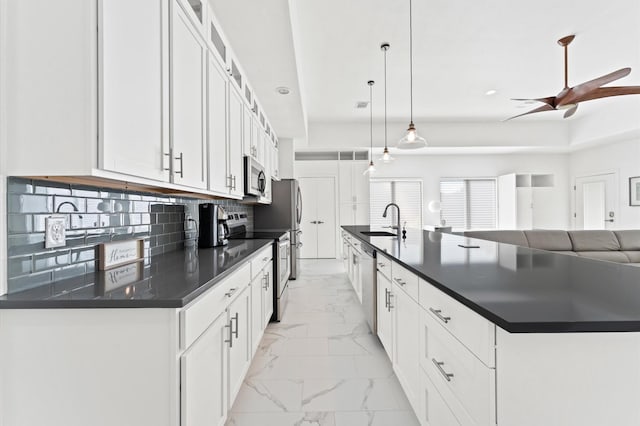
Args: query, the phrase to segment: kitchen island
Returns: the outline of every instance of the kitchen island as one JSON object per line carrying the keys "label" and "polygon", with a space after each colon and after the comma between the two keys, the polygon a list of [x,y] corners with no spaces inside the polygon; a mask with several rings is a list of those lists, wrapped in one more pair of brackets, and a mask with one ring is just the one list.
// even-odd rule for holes
{"label": "kitchen island", "polygon": [[640,395],[640,268],[436,232],[408,230],[406,238],[366,236],[369,226],[344,226],[343,237],[371,246],[377,253],[377,332],[393,363],[396,372],[421,422],[428,425],[468,424],[529,425],[640,425],[640,410],[635,402]]}
{"label": "kitchen island", "polygon": [[67,280],[0,298],[0,425],[49,425],[53,426],[116,425],[139,426],[222,425],[243,380],[259,342],[273,312],[272,240],[236,240],[226,246],[207,249],[189,249],[152,257],[144,263],[132,264]]}

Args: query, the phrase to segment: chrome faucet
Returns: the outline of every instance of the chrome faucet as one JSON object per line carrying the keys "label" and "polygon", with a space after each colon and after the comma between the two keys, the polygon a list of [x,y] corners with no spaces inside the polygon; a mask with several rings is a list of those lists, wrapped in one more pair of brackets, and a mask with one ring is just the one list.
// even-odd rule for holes
{"label": "chrome faucet", "polygon": [[[400,207],[395,203],[389,203],[385,208],[382,217],[385,218],[387,217],[387,211],[390,206],[394,206],[398,209],[397,216],[397,224],[396,228],[397,230],[397,234],[399,237],[401,231],[400,222],[401,224],[400,215]],[[392,225],[391,228],[395,228]]]}

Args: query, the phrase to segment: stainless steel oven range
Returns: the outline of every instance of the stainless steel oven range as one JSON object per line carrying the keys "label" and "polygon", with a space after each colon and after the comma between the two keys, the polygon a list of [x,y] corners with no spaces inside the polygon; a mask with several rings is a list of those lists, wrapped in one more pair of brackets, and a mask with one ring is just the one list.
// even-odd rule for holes
{"label": "stainless steel oven range", "polygon": [[291,272],[291,250],[290,229],[255,230],[251,232],[247,231],[248,220],[245,214],[228,213],[229,237],[230,240],[255,239],[266,239],[274,241],[273,248],[273,276],[278,278],[275,281],[273,298],[274,310],[272,321],[280,321],[284,313],[286,307],[288,296],[288,283]]}

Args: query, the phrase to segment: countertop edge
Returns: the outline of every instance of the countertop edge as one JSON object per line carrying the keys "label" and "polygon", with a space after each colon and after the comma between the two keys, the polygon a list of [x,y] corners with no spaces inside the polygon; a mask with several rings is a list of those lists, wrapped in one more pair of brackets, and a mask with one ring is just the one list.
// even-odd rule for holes
{"label": "countertop edge", "polygon": [[267,239],[257,239],[253,241],[264,241],[264,243],[256,247],[254,251],[238,262],[231,267],[182,297],[159,299],[161,300],[145,299],[91,299],[79,300],[57,299],[46,299],[32,300],[18,299],[12,300],[4,299],[0,299],[0,310],[23,309],[137,309],[179,309],[188,305],[212,288],[221,281],[228,277],[252,259],[257,256],[258,252],[273,244],[273,240]]}

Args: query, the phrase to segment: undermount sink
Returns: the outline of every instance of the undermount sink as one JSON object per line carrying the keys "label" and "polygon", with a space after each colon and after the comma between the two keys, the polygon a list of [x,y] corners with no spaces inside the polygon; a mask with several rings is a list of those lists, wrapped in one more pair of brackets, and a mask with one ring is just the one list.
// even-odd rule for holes
{"label": "undermount sink", "polygon": [[398,235],[397,234],[385,231],[361,231],[361,235],[362,234],[369,236],[391,236],[395,237]]}

